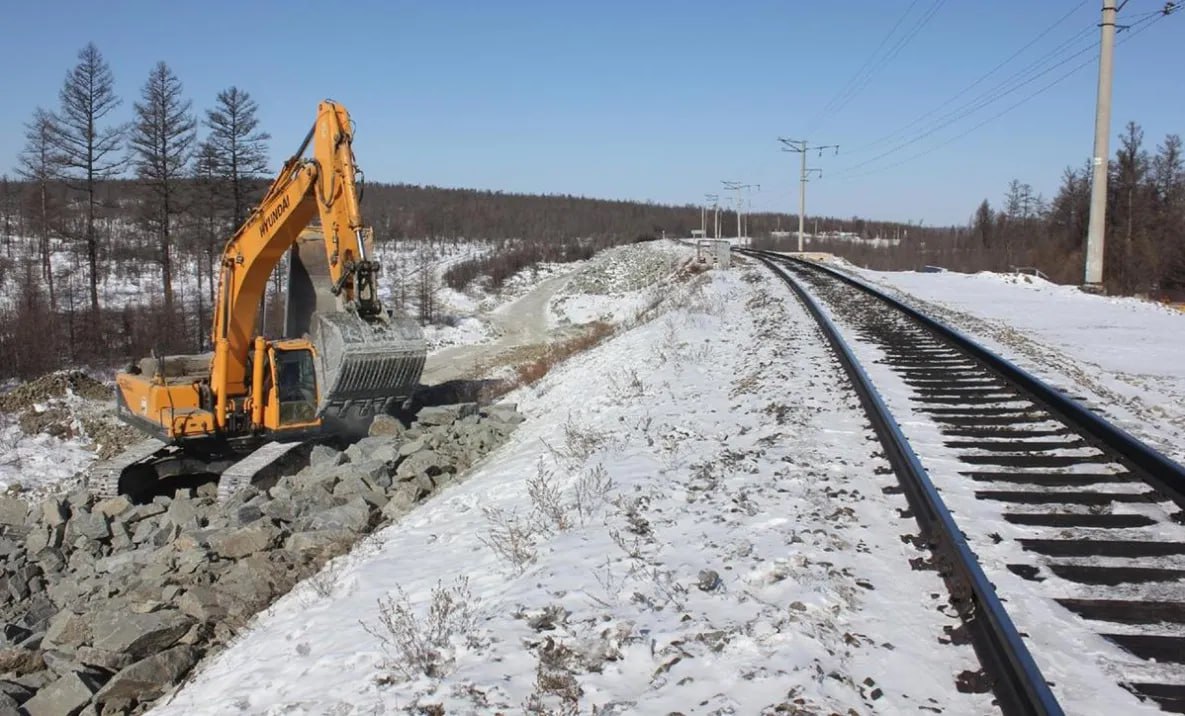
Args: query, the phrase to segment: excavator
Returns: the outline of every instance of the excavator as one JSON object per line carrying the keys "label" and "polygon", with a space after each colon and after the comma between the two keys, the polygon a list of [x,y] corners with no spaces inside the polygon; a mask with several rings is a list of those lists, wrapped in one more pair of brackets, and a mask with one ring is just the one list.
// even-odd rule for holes
{"label": "excavator", "polygon": [[[125,494],[139,502],[163,491],[217,478],[219,498],[225,498],[242,486],[283,470],[321,438],[362,435],[373,417],[409,400],[420,378],[427,351],[418,323],[384,309],[377,291],[378,262],[372,257],[371,230],[362,223],[359,203],[360,175],[352,149],[354,128],[345,107],[329,99],[319,104],[315,122],[298,150],[288,159],[257,207],[224,246],[211,333],[212,354],[150,357],[116,376],[116,415],[149,437],[92,469],[87,479],[90,490],[102,498]],[[291,256],[284,337],[267,339],[256,325],[267,282],[286,252]],[[319,217],[321,237],[310,239],[308,228]],[[312,157],[304,157],[311,143]]]}

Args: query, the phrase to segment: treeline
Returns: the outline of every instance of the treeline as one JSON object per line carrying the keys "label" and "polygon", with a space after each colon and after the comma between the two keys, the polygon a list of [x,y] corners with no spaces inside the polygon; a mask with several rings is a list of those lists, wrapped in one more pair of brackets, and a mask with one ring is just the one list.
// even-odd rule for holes
{"label": "treeline", "polygon": [[[984,198],[965,226],[925,227],[908,226],[900,243],[892,246],[874,245],[867,242],[808,240],[807,248],[835,252],[861,265],[886,270],[915,269],[930,264],[961,271],[1037,269],[1058,283],[1079,284],[1083,283],[1091,187],[1091,166],[1065,168],[1059,188],[1050,200],[1018,180],[1011,181],[997,205]],[[1104,284],[1109,294],[1138,294],[1180,300],[1185,297],[1185,160],[1179,135],[1169,134],[1150,152],[1145,146],[1144,133],[1138,124],[1130,121],[1119,135],[1119,146],[1109,164],[1105,235]],[[760,244],[790,249],[797,239],[776,241],[766,238]],[[871,233],[854,229],[868,239]]]}
{"label": "treeline", "polygon": [[[0,178],[0,209],[6,260],[0,267],[0,280],[19,304],[0,318],[0,357],[6,374],[24,375],[60,365],[108,359],[122,351],[173,350],[193,346],[205,316],[195,319],[176,305],[177,272],[196,273],[199,312],[210,304],[199,296],[213,294],[215,259],[232,228],[242,222],[257,198],[267,163],[267,133],[258,130],[257,106],[248,93],[233,86],[218,93],[211,106],[198,114],[175,73],[162,61],[151,67],[132,106],[131,121],[117,121],[117,109],[125,101],[115,93],[114,73],[96,46],[88,43],[64,77],[57,108],[36,107],[25,124],[24,145],[17,158],[17,179]],[[101,306],[99,286],[119,258],[142,259],[159,268],[160,284],[130,311]],[[34,242],[15,251],[15,236]],[[204,262],[178,260],[204,254]]]}
{"label": "treeline", "polygon": [[[0,177],[0,378],[32,375],[66,365],[105,365],[152,351],[194,351],[206,348],[219,257],[226,240],[253,209],[268,184],[269,134],[259,125],[257,104],[244,89],[228,86],[199,111],[185,94],[182,82],[163,61],[148,69],[127,122],[116,121],[123,99],[115,94],[113,72],[94,45],[85,46],[67,72],[55,108],[31,108],[15,176]],[[516,272],[537,263],[580,259],[610,245],[661,236],[686,237],[705,220],[701,208],[561,195],[533,195],[376,182],[364,187],[362,210],[378,241],[415,240],[425,245],[462,240],[494,241],[481,258],[454,266],[444,279],[459,288],[481,275],[494,289]],[[873,268],[898,269],[934,264],[965,271],[1035,267],[1059,282],[1082,281],[1090,181],[1088,167],[1067,169],[1056,195],[1048,200],[1016,180],[996,205],[985,199],[964,226],[928,226],[839,217],[807,217],[808,249],[831,251]],[[1180,138],[1171,134],[1150,153],[1138,125],[1128,124],[1110,166],[1105,283],[1115,293],[1185,293],[1185,185]],[[413,287],[397,286],[398,305],[417,297],[420,320],[437,319],[434,297],[436,275],[427,252],[420,251],[421,271],[390,271],[387,276],[415,275]],[[792,249],[797,217],[768,212],[745,215],[747,232],[759,245]],[[148,292],[116,305],[104,305],[99,286],[122,282],[149,286]],[[720,209],[724,236],[736,236],[737,213]],[[265,311],[274,325],[278,306],[272,302]]]}
{"label": "treeline", "polygon": [[[1129,122],[1119,136],[1119,146],[1109,166],[1105,236],[1104,283],[1110,293],[1182,295],[1185,291],[1185,162],[1180,136],[1169,133],[1151,154],[1144,146],[1144,133],[1137,123]],[[1083,279],[1091,188],[1091,167],[1066,168],[1058,191],[1050,201],[1015,179],[1009,186],[999,210],[983,200],[970,224],[971,237],[981,246],[1003,253],[1009,263],[1022,262],[1035,266],[1060,283],[1081,283]]]}

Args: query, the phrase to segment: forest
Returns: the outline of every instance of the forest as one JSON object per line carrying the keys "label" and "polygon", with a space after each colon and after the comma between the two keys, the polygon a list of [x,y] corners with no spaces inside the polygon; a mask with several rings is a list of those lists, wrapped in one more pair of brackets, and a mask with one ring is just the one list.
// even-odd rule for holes
{"label": "forest", "polygon": [[[250,92],[232,85],[219,92],[206,109],[196,110],[175,73],[162,61],[150,69],[133,104],[131,122],[114,121],[123,99],[115,93],[113,70],[93,43],[80,50],[59,91],[59,107],[30,109],[14,175],[0,175],[0,378],[27,377],[70,364],[106,368],[149,353],[205,350],[219,256],[225,242],[250,213],[270,181],[268,167],[278,163]],[[478,280],[494,291],[514,272],[537,263],[579,260],[609,246],[663,236],[686,237],[700,227],[702,208],[560,195],[536,195],[372,182],[364,186],[362,208],[379,241],[424,244],[480,242],[489,248],[479,256],[452,266],[438,278],[456,290]],[[807,217],[807,249],[833,252],[870,269],[915,269],[931,264],[958,271],[1037,269],[1058,283],[1081,283],[1090,189],[1088,165],[1066,168],[1057,192],[1048,199],[1016,179],[995,199],[985,198],[961,226],[926,226],[853,217]],[[1169,135],[1150,150],[1137,123],[1125,126],[1109,167],[1105,288],[1111,293],[1179,297],[1185,292],[1185,176],[1179,135]],[[797,226],[797,216],[765,212],[744,216],[754,246],[793,250],[798,238],[778,230]],[[433,308],[438,276],[426,269],[418,273],[419,318],[426,321],[443,319]],[[736,212],[721,210],[725,236],[736,235]],[[119,300],[109,299],[113,286],[124,287]]]}

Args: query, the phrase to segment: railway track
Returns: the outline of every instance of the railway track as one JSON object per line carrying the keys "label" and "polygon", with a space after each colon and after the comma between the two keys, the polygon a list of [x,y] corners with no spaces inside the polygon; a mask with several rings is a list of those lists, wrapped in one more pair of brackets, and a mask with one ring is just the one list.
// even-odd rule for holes
{"label": "railway track", "polygon": [[[1051,689],[1037,665],[1061,661],[1064,655],[1043,653],[1021,634],[1050,626],[1010,605],[1047,605],[1058,618],[1056,628],[1080,629],[1102,670],[1149,707],[1185,714],[1185,470],[1063,394],[964,336],[856,280],[833,270],[768,252],[741,251],[767,264],[790,285],[821,325],[855,384],[922,530],[920,540],[933,551],[932,565],[944,576],[985,673],[960,677],[960,689],[992,688],[1004,713],[1062,713],[1055,684]],[[853,341],[876,359],[878,381],[894,381],[893,410],[940,437],[911,445],[850,346]],[[956,520],[942,496],[965,495]],[[1006,584],[999,594],[993,581]]]}

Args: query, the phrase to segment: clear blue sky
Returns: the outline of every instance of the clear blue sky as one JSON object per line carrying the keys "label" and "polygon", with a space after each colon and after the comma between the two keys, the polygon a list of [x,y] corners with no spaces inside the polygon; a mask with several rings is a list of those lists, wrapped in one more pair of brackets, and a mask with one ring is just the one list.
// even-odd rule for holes
{"label": "clear blue sky", "polygon": [[[752,204],[759,209],[797,210],[797,156],[778,152],[778,135],[841,144],[840,155],[812,159],[826,174],[810,185],[810,212],[941,223],[965,221],[983,197],[997,203],[1014,176],[1051,195],[1065,166],[1085,161],[1092,148],[1096,70],[1094,63],[998,120],[919,159],[854,179],[840,171],[895,145],[877,141],[956,94],[1069,12],[1070,16],[1017,60],[961,98],[965,102],[1080,32],[1078,48],[1097,38],[1099,0],[827,0],[639,2],[450,1],[252,2],[90,2],[8,3],[0,29],[0,91],[6,109],[0,117],[0,171],[12,171],[22,142],[22,126],[36,106],[56,107],[60,84],[84,43],[94,41],[113,67],[125,120],[151,66],[160,59],[173,66],[198,111],[211,105],[218,90],[236,84],[258,99],[262,124],[272,135],[272,165],[297,148],[323,96],[344,102],[358,124],[356,153],[370,180],[690,203],[720,188],[720,179],[738,179],[762,185]],[[1168,133],[1185,133],[1185,14],[1179,11],[1118,46],[1112,136],[1131,118],[1144,125],[1150,149]],[[882,49],[882,56],[937,3],[937,13],[840,111],[816,117],[866,62],[908,7],[913,9]],[[1075,64],[1074,60],[966,119],[862,169],[875,169],[929,149],[1038,89]],[[1160,0],[1129,0],[1120,20],[1159,9]]]}

